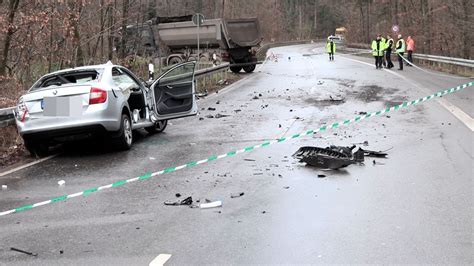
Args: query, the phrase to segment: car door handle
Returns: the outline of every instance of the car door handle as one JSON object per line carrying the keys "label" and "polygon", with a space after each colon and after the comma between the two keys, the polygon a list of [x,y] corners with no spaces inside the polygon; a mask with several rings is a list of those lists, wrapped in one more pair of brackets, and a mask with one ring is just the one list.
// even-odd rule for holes
{"label": "car door handle", "polygon": [[169,89],[173,89],[175,87],[168,85],[166,85],[166,88]]}

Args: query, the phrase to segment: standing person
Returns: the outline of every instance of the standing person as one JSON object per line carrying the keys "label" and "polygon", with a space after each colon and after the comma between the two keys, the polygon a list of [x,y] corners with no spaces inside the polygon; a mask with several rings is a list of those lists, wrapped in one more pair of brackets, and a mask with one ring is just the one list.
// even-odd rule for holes
{"label": "standing person", "polygon": [[[413,60],[412,55],[415,48],[415,43],[412,37],[410,36],[409,35],[406,42],[407,50],[407,58],[410,63],[413,63]],[[412,65],[407,63],[407,66],[412,66]]]}
{"label": "standing person", "polygon": [[326,47],[327,51],[329,55],[329,59],[330,61],[334,61],[334,55],[336,51],[336,45],[331,37],[329,37],[328,40]]}
{"label": "standing person", "polygon": [[398,56],[399,68],[398,70],[403,70],[403,58],[402,58],[405,52],[406,48],[405,40],[403,39],[401,33],[400,35],[399,33],[398,38],[396,45],[396,52]]}
{"label": "standing person", "polygon": [[372,41],[371,47],[372,49],[372,53],[375,59],[375,63],[376,69],[381,69],[382,67],[382,60],[384,47],[381,39],[381,35],[379,34],[376,39]]}
{"label": "standing person", "polygon": [[385,56],[387,64],[387,68],[390,69],[394,67],[394,66],[391,60],[391,55],[394,43],[394,41],[389,34],[388,36],[387,34],[387,39],[385,47]]}
{"label": "standing person", "polygon": [[[383,67],[386,67],[387,65],[385,58],[386,40],[387,41],[382,35],[381,37],[381,42],[383,46],[382,57],[382,63]],[[380,33],[379,35],[381,35]]]}

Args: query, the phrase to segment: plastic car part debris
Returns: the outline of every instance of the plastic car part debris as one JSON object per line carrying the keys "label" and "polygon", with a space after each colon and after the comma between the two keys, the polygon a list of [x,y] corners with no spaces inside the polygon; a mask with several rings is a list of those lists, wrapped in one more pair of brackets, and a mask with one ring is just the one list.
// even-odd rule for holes
{"label": "plastic car part debris", "polygon": [[58,180],[58,185],[61,186],[65,185],[66,182],[64,180],[60,180],[59,182]]}
{"label": "plastic car part debris", "polygon": [[34,253],[23,250],[12,247],[11,246],[10,250],[18,252],[32,256],[38,256],[38,254],[36,253]]}
{"label": "plastic car part debris", "polygon": [[219,113],[215,115],[216,120],[217,119],[227,117],[230,115],[221,114]]}
{"label": "plastic car part debris", "polygon": [[359,148],[363,151],[365,156],[369,157],[386,158],[386,157],[388,154],[384,152],[376,151],[367,150]]}
{"label": "plastic car part debris", "polygon": [[8,188],[7,185],[2,185],[2,190],[6,190]]}
{"label": "plastic car part debris", "polygon": [[164,202],[165,205],[172,206],[189,205],[191,205],[193,202],[192,197],[188,197],[182,200],[174,201],[168,201]]}
{"label": "plastic car part debris", "polygon": [[352,158],[352,157],[340,151],[335,150],[328,148],[324,148],[305,146],[307,147],[302,147],[292,155],[295,158],[300,160],[300,162],[304,162],[309,165],[327,169],[337,169],[345,167],[356,162]]}
{"label": "plastic car part debris", "polygon": [[218,207],[222,207],[222,201],[212,201],[214,202],[205,203],[201,203],[200,206],[201,209],[213,208]]}
{"label": "plastic car part debris", "polygon": [[230,197],[233,198],[237,198],[242,196],[246,193],[243,192],[239,192],[241,193],[232,193]]}

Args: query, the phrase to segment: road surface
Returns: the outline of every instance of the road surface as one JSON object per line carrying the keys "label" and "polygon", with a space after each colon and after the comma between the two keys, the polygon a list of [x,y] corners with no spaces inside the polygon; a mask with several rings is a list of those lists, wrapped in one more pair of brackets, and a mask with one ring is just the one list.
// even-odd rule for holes
{"label": "road surface", "polygon": [[[194,264],[400,263],[471,264],[473,256],[473,132],[459,119],[436,100],[311,136],[297,139],[138,182],[10,215],[0,217],[0,265],[33,265],[147,265],[161,254],[170,254],[167,265]],[[404,72],[376,70],[369,59],[337,54],[334,62],[329,62],[321,44],[275,48],[270,51],[279,57],[267,62],[235,85],[199,101],[200,116],[172,121],[164,133],[150,136],[140,131],[131,152],[104,151],[99,146],[89,143],[70,148],[57,157],[1,177],[0,183],[9,186],[0,192],[0,211],[42,201],[185,163],[301,132],[357,115],[361,112],[374,111],[470,81],[429,74],[407,67]],[[388,159],[367,159],[364,165],[352,165],[340,171],[325,171],[306,166],[290,156],[301,146],[349,145],[367,141],[371,150],[388,150]],[[206,210],[184,206],[164,206],[163,201],[178,200],[175,193],[198,200],[222,200],[223,207]],[[473,87],[442,98],[469,116],[473,116]],[[34,256],[12,251],[12,247],[39,254]],[[229,115],[218,119],[205,117],[218,114]],[[231,194],[242,192],[243,196],[231,199]],[[66,182],[64,186],[58,186],[59,179]]]}

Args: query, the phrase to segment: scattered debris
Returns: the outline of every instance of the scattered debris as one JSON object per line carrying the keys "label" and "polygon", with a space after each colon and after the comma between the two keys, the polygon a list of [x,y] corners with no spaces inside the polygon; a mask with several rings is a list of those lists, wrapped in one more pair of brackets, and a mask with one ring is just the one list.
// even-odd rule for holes
{"label": "scattered debris", "polygon": [[153,157],[149,157],[150,160],[155,160],[157,159]]}
{"label": "scattered debris", "polygon": [[217,119],[227,117],[231,115],[227,115],[218,113],[219,114],[216,114],[215,118]]}
{"label": "scattered debris", "polygon": [[256,100],[260,99],[259,98],[258,96],[255,96],[251,99]]}
{"label": "scattered debris", "polygon": [[216,83],[219,85],[227,85],[228,83],[229,82],[225,79],[226,80],[220,80]]}
{"label": "scattered debris", "polygon": [[244,192],[239,192],[241,193],[232,193],[230,197],[232,198],[236,198],[240,197],[244,195]]}
{"label": "scattered debris", "polygon": [[200,117],[199,120],[204,120],[204,118],[202,117]]}
{"label": "scattered debris", "polygon": [[367,140],[361,143],[353,143],[353,145],[361,145],[368,146],[369,144],[369,143]]}
{"label": "scattered debris", "polygon": [[317,177],[320,178],[324,178],[327,176],[323,174],[318,174]]}
{"label": "scattered debris", "polygon": [[367,115],[367,112],[362,111],[358,113],[360,114],[358,115]]}
{"label": "scattered debris", "polygon": [[237,113],[243,111],[241,109],[237,109],[233,111]]}
{"label": "scattered debris", "polygon": [[354,153],[355,145],[350,147],[336,146],[332,145],[332,146],[325,148],[306,146],[301,148],[292,155],[295,158],[301,162],[305,162],[309,165],[327,169],[333,169],[333,170],[345,167],[351,164],[360,163],[364,163],[364,157],[369,157],[386,158],[387,154],[386,152],[366,150],[359,147]]}
{"label": "scattered debris", "polygon": [[218,101],[215,103],[216,105],[220,104],[220,101]]}
{"label": "scattered debris", "polygon": [[300,162],[304,162],[309,165],[323,168],[328,169],[337,169],[345,167],[351,164],[355,163],[352,158],[341,152],[328,148],[323,148],[306,146],[301,148],[293,154],[293,158],[299,159]]}
{"label": "scattered debris", "polygon": [[66,182],[64,180],[60,180],[59,182],[58,180],[58,185],[61,186],[65,185]]}
{"label": "scattered debris", "polygon": [[263,173],[255,173],[252,175],[263,175]]}
{"label": "scattered debris", "polygon": [[177,198],[181,197],[181,194],[180,193],[176,193],[175,195]]}
{"label": "scattered debris", "polygon": [[212,115],[207,115],[204,117],[212,119],[213,118],[215,117]]}
{"label": "scattered debris", "polygon": [[265,211],[260,212],[263,214],[268,213]]}
{"label": "scattered debris", "polygon": [[213,111],[217,110],[215,109],[217,108],[210,107],[206,110]]}
{"label": "scattered debris", "polygon": [[287,186],[282,187],[285,189],[289,189],[291,187]]}
{"label": "scattered debris", "polygon": [[59,253],[62,254],[65,252],[62,250],[60,250]]}
{"label": "scattered debris", "polygon": [[193,202],[192,197],[188,197],[182,200],[174,201],[168,201],[164,202],[165,205],[172,206],[189,205],[191,205]]}
{"label": "scattered debris", "polygon": [[214,202],[205,203],[201,203],[200,206],[201,209],[214,208],[218,207],[222,207],[222,201],[212,201]]}
{"label": "scattered debris", "polygon": [[34,253],[23,250],[12,247],[9,249],[12,251],[14,251],[26,254],[32,256],[38,256],[38,254],[36,253]]}
{"label": "scattered debris", "polygon": [[2,190],[6,190],[8,188],[7,185],[2,185]]}
{"label": "scattered debris", "polygon": [[253,159],[245,158],[244,161],[249,161],[253,162],[257,160]]}

